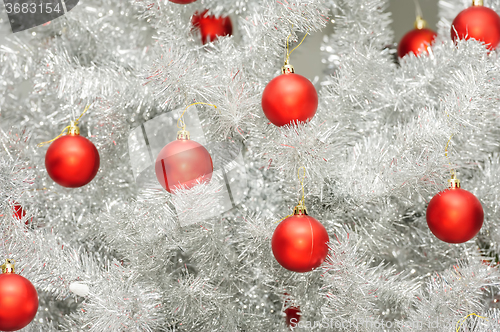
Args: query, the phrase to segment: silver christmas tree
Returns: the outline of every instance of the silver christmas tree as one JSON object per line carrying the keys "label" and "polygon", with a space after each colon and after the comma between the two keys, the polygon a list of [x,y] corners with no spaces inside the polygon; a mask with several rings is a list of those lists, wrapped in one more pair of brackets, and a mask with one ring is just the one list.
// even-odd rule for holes
{"label": "silver christmas tree", "polygon": [[[450,41],[450,26],[457,13],[471,5],[469,0],[439,0],[438,37],[429,52],[419,56],[409,55],[396,62],[388,45],[395,44],[386,0],[217,0],[199,0],[183,6],[166,0],[84,0],[57,20],[3,37],[0,56],[0,256],[17,260],[17,272],[31,281],[38,291],[40,303],[36,318],[23,331],[312,331],[500,331],[498,254],[500,245],[500,61],[497,54],[475,40]],[[287,52],[287,39],[296,46],[305,34],[322,34],[332,23],[334,32],[323,37],[322,51],[328,75],[315,85],[319,95],[319,107],[312,121],[277,128],[265,118],[261,105],[262,93],[268,82],[279,74]],[[329,253],[322,266],[308,273],[290,272],[279,265],[270,248],[274,229],[299,201],[302,188],[296,172],[305,167],[304,190],[308,213],[324,225],[330,237]],[[183,118],[194,139],[209,149],[215,167],[211,181],[169,194],[155,179],[154,162],[162,146],[175,139],[176,123],[185,107],[196,102],[207,103],[189,107]],[[486,214],[480,234],[464,244],[450,244],[438,240],[428,228],[425,215],[429,200],[447,187],[451,169],[459,174],[463,187],[478,197]],[[97,146],[101,161],[98,175],[86,186],[72,189],[59,186],[47,175],[44,160],[48,145],[39,148],[38,143],[53,139],[89,105],[80,122],[80,132]],[[233,25],[233,34],[202,44],[199,30],[193,29],[192,16],[205,10],[216,17],[229,16]],[[500,13],[500,0],[487,0],[484,4]],[[24,217],[11,212],[22,205]]]}

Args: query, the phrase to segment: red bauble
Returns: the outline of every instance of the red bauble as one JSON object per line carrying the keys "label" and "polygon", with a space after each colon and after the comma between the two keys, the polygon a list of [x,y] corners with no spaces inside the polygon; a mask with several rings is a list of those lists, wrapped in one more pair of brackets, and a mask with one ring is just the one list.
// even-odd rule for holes
{"label": "red bauble", "polygon": [[14,273],[4,273],[0,275],[0,331],[16,331],[25,327],[31,322],[37,313],[38,305],[38,295],[35,288],[30,281],[23,277]]}
{"label": "red bauble", "polygon": [[308,272],[320,266],[327,257],[329,237],[325,228],[321,223],[314,218],[302,214],[298,214],[289,217],[282,221],[275,230],[272,239],[272,249],[274,256],[280,265],[291,271],[298,272]]}
{"label": "red bauble", "polygon": [[425,51],[427,51],[428,47],[432,44],[434,40],[437,35],[434,31],[426,28],[416,29],[410,31],[404,35],[400,42],[398,46],[398,56],[401,58],[408,54],[412,52],[416,55],[418,55]]}
{"label": "red bauble", "polygon": [[450,188],[434,196],[431,200],[427,208],[426,217],[429,228],[436,237],[445,242],[452,243],[463,243],[473,238],[480,230],[482,226],[484,218],[484,213],[480,201],[471,193],[460,188]]}
{"label": "red bauble", "polygon": [[300,314],[301,312],[299,307],[290,307],[286,309],[285,309],[284,313],[286,314],[286,322],[287,326],[289,326],[296,327],[300,320],[301,315]]}
{"label": "red bauble", "polygon": [[[26,212],[20,204],[16,202],[14,202],[14,204],[12,206],[12,212],[13,217],[19,220],[21,220],[26,216]],[[28,225],[30,221],[26,219],[25,224]],[[31,221],[33,221],[33,217],[32,216]]]}
{"label": "red bauble", "polygon": [[197,0],[168,0],[171,2],[178,4],[187,4],[195,2]]}
{"label": "red bauble", "polygon": [[487,44],[487,48],[491,50],[495,49],[500,41],[500,16],[493,10],[483,6],[472,6],[459,13],[452,23],[451,32],[451,37],[454,42],[457,39],[467,39],[472,38]]}
{"label": "red bauble", "polygon": [[232,35],[232,25],[231,21],[229,17],[216,17],[212,15],[205,15],[208,11],[207,9],[201,13],[196,12],[192,18],[192,24],[195,28],[199,29],[202,37],[202,43],[205,44],[213,41],[219,36],[223,36]]}
{"label": "red bauble", "polygon": [[13,217],[19,220],[23,220],[22,219],[26,214],[26,212],[19,203],[14,203],[12,207],[13,213]]}
{"label": "red bauble", "polygon": [[155,172],[159,182],[168,192],[172,192],[172,190],[182,188],[187,189],[191,188],[199,182],[201,183],[210,181],[212,176],[213,169],[213,165],[211,157],[208,151],[203,146],[196,142],[189,139],[177,139],[164,147],[157,156],[155,167]]}
{"label": "red bauble", "polygon": [[281,126],[299,122],[308,122],[315,115],[318,105],[318,96],[315,88],[311,82],[306,78],[300,75],[293,73],[283,74],[276,77],[268,83],[263,92],[262,99],[262,107],[265,115],[275,126]]}
{"label": "red bauble", "polygon": [[96,175],[98,171],[100,163],[99,153],[93,143],[84,137],[77,134],[68,134],[57,139],[51,144],[46,153],[45,160],[45,164],[48,174],[55,182],[64,187],[75,188],[83,186],[89,183]]}

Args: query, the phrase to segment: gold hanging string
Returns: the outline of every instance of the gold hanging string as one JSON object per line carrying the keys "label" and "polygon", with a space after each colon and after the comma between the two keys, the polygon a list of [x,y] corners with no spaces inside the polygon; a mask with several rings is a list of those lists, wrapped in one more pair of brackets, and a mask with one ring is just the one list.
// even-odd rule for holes
{"label": "gold hanging string", "polygon": [[[488,318],[486,317],[480,316],[475,313],[470,313],[472,314],[469,314],[463,318],[459,320],[456,324],[456,332],[460,332],[459,331],[463,324],[467,319],[467,318],[471,316],[475,316],[479,318],[484,319],[488,321]],[[460,326],[459,324],[460,322]]]}
{"label": "gold hanging string", "polygon": [[[297,174],[299,180],[301,184],[302,196],[301,201],[300,199],[299,204],[304,204],[305,199],[304,184],[305,177],[306,173],[306,170],[304,166],[303,166],[299,168]],[[293,216],[293,214],[291,214],[284,217],[276,222],[274,223],[278,223],[287,218]],[[300,170],[303,169],[303,174],[301,178],[300,174]]]}
{"label": "gold hanging string", "polygon": [[[306,170],[304,166],[303,166],[299,168],[297,174],[299,181],[300,179],[302,194],[302,198],[300,201],[300,203],[304,204],[305,202],[305,201],[304,182],[306,174]],[[303,170],[303,174],[301,178],[300,174],[300,170]]]}
{"label": "gold hanging string", "polygon": [[53,139],[48,141],[39,143],[39,144],[36,146],[41,147],[47,144],[51,143],[65,134],[65,132],[73,126],[79,125],[78,124],[83,115],[87,112],[91,105],[90,103],[89,105],[87,105],[82,114],[73,122],[69,126],[65,127],[59,135]]}
{"label": "gold hanging string", "polygon": [[[293,47],[292,51],[289,51],[289,38],[291,37],[292,33],[289,34],[286,41],[286,48],[287,52],[286,54],[285,65],[288,65],[288,63],[291,53],[299,47],[305,39],[308,34],[308,30],[306,33],[299,44],[294,48]],[[292,24],[292,28],[293,30],[293,26]]]}
{"label": "gold hanging string", "polygon": [[445,155],[448,161],[450,167],[450,171],[452,175],[454,175],[456,174],[455,170],[451,167],[451,162],[449,161],[448,150],[449,145],[454,134],[451,134],[451,135],[446,145],[445,150]]}
{"label": "gold hanging string", "polygon": [[415,8],[416,12],[416,16],[422,18],[423,16],[421,8],[418,0],[414,0]]}
{"label": "gold hanging string", "polygon": [[186,128],[186,126],[184,122],[183,117],[188,108],[194,105],[202,104],[212,106],[217,109],[217,106],[215,105],[203,102],[196,102],[191,104],[186,107],[177,121],[177,127],[183,130],[187,129]]}

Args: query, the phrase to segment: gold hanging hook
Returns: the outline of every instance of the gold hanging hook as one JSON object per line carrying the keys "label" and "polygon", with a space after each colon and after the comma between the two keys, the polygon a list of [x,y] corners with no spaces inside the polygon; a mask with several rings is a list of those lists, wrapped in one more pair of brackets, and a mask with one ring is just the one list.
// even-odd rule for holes
{"label": "gold hanging hook", "polygon": [[217,109],[217,106],[215,105],[203,102],[195,102],[185,107],[185,108],[181,115],[177,121],[177,126],[180,130],[177,133],[177,139],[179,140],[186,139],[190,139],[190,135],[188,131],[186,129],[186,125],[183,119],[183,117],[188,108],[194,105],[202,104],[212,106]]}
{"label": "gold hanging hook", "polygon": [[417,16],[414,25],[415,29],[421,30],[426,28],[427,27],[427,23],[421,16]]}
{"label": "gold hanging hook", "polygon": [[[285,219],[294,215],[307,215],[307,209],[305,205],[304,181],[306,173],[306,170],[304,166],[303,166],[298,169],[297,175],[301,183],[302,197],[299,201],[298,205],[295,206],[293,214],[288,215],[277,221],[276,223],[278,223]],[[301,178],[300,176],[300,170],[303,169],[303,174]]]}
{"label": "gold hanging hook", "polygon": [[[302,197],[297,206],[295,206],[293,215],[307,215],[307,209],[305,205],[305,198],[304,185],[304,181],[306,174],[306,170],[304,166],[303,166],[298,169],[297,175],[301,183]],[[300,170],[303,170],[303,174],[301,178],[300,174]]]}
{"label": "gold hanging hook", "polygon": [[[295,73],[294,68],[290,63],[289,65],[289,60],[291,53],[299,47],[305,39],[308,34],[308,32],[306,32],[306,33],[299,44],[289,52],[289,38],[291,37],[292,33],[289,34],[286,40],[286,56],[285,60],[284,65],[281,70],[282,70],[282,74],[286,74]],[[292,24],[292,28],[293,30],[293,26]]]}
{"label": "gold hanging hook", "polygon": [[47,144],[51,143],[59,138],[65,134],[65,133],[71,135],[78,135],[80,134],[80,130],[78,126],[77,126],[79,122],[82,117],[87,111],[90,108],[91,104],[90,104],[88,105],[87,105],[82,114],[74,121],[70,121],[70,125],[64,128],[60,134],[58,136],[51,140],[37,144],[38,147],[41,147]]}
{"label": "gold hanging hook", "polygon": [[4,264],[0,266],[2,270],[2,273],[15,273],[15,260],[11,259],[6,259]]}

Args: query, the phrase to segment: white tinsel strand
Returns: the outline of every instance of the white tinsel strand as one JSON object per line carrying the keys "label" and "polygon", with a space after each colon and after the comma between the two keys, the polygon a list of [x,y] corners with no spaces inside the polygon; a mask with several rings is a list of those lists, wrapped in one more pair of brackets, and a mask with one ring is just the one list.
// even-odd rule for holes
{"label": "white tinsel strand", "polygon": [[[499,273],[497,268],[493,268],[484,263],[476,257],[476,259],[471,258],[468,262],[459,262],[451,268],[441,273],[437,273],[428,279],[427,286],[422,294],[415,300],[416,310],[411,312],[407,319],[411,321],[427,322],[436,320],[442,322],[457,322],[469,314],[483,310],[482,298],[485,292],[488,292],[490,286],[498,283]],[[435,328],[428,328],[429,331],[439,331],[440,327]],[[411,329],[402,329],[405,331]]]}
{"label": "white tinsel strand", "polygon": [[[325,284],[322,288],[321,292],[327,301],[322,309],[326,317],[355,322],[359,320],[372,320],[376,323],[381,314],[380,308],[375,302],[386,301],[402,308],[406,308],[412,301],[418,288],[418,284],[414,282],[405,280],[404,275],[396,275],[394,270],[390,270],[380,264],[374,266],[372,258],[358,248],[361,240],[356,234],[343,231],[331,238],[330,245],[330,252],[326,262],[323,266]],[[360,331],[371,331],[371,326],[362,326]],[[348,331],[350,325],[346,325],[343,330]],[[396,292],[395,285],[400,287]],[[391,287],[386,286],[391,283]]]}

